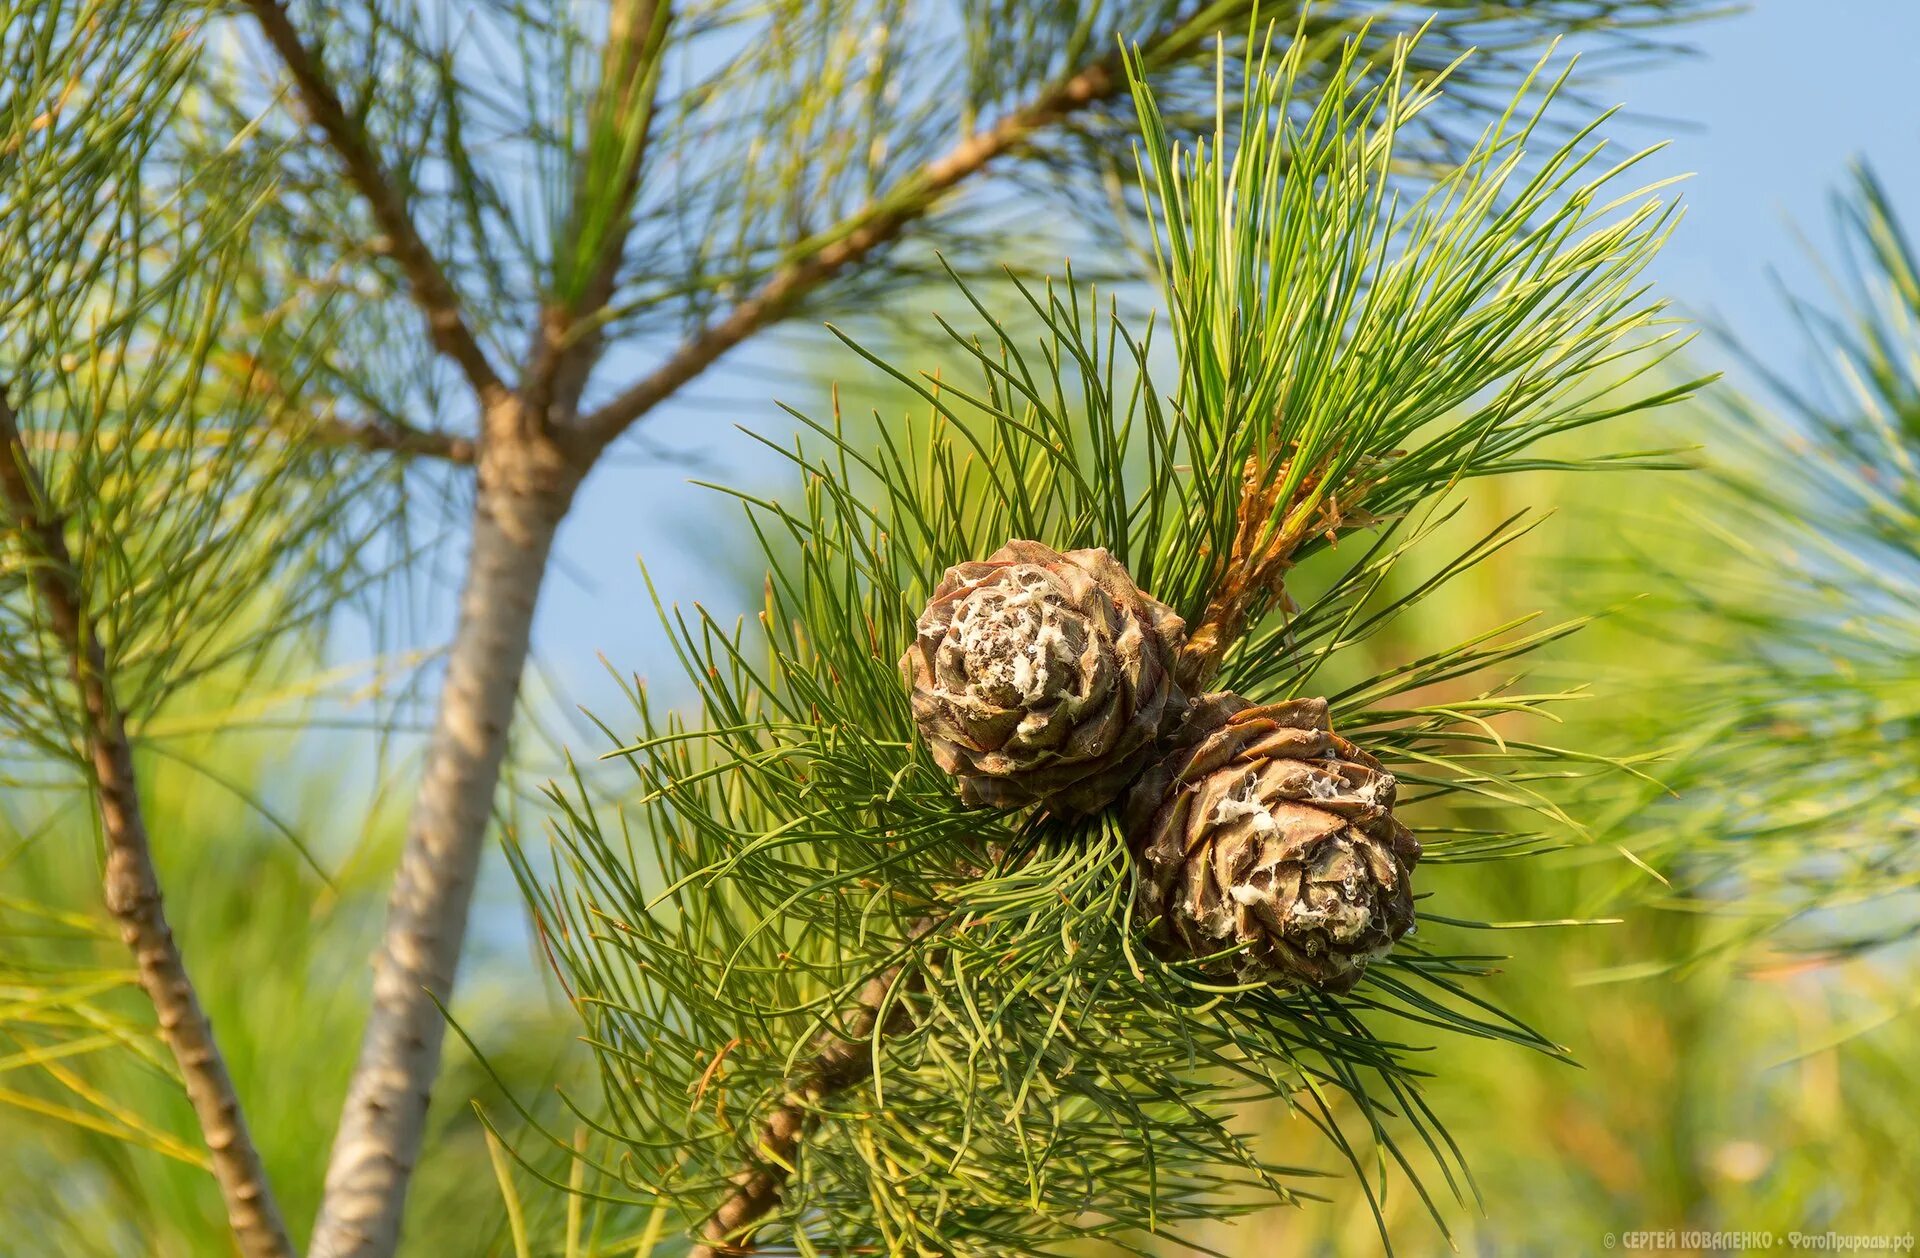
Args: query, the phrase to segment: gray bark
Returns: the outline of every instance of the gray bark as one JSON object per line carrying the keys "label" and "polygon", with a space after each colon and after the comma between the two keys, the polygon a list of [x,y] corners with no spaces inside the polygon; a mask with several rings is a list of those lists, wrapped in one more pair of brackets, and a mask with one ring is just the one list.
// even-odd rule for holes
{"label": "gray bark", "polygon": [[451,994],[530,637],[536,602],[557,527],[569,504],[574,481],[569,473],[535,468],[523,443],[504,442],[504,458],[491,449],[481,469],[465,589],[422,781],[389,904],[387,926],[376,960],[372,1009],[329,1163],[323,1204],[310,1245],[310,1258],[364,1258],[391,1254],[397,1245],[409,1177],[420,1148],[445,1028],[440,1007]]}

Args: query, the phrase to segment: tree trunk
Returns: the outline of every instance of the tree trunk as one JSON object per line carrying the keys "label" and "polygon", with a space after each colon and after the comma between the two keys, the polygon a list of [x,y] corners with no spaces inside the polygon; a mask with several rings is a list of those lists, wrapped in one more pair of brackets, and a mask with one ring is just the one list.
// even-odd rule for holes
{"label": "tree trunk", "polygon": [[386,1258],[397,1246],[409,1177],[420,1148],[444,1031],[441,1003],[450,996],[530,638],[536,602],[557,526],[569,506],[577,479],[556,452],[535,450],[529,440],[489,440],[482,460],[465,585],[438,713],[390,902],[384,937],[376,959],[371,1013],[331,1154],[322,1206],[310,1247],[311,1258]]}

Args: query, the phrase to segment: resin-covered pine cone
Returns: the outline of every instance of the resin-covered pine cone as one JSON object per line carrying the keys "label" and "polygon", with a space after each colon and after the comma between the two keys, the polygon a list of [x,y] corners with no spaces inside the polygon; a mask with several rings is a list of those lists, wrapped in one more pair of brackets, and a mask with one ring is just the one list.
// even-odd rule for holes
{"label": "resin-covered pine cone", "polygon": [[970,804],[1012,809],[1036,802],[1064,812],[1093,813],[1119,797],[1151,754],[1155,739],[1179,717],[1184,700],[1172,680],[1171,663],[1185,637],[1182,619],[1136,586],[1128,572],[1103,548],[1060,553],[1038,542],[1014,540],[987,559],[949,568],[918,622],[917,638],[901,660],[917,724],[939,765],[956,778],[961,799]]}
{"label": "resin-covered pine cone", "polygon": [[1170,957],[1201,958],[1245,946],[1213,967],[1247,980],[1342,993],[1355,985],[1368,962],[1384,953],[1415,924],[1411,874],[1420,846],[1393,815],[1396,781],[1374,758],[1332,732],[1323,698],[1257,706],[1229,693],[1196,699],[1177,735],[1173,752],[1142,777],[1128,800],[1127,826],[1139,873],[1138,912],[1153,922],[1152,940]]}

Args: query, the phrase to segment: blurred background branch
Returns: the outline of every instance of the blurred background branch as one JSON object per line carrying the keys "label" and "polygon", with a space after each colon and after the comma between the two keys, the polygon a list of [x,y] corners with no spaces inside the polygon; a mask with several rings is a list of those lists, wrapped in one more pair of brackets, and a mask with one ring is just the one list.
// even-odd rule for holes
{"label": "blurred background branch", "polygon": [[107,850],[103,897],[136,964],[140,985],[152,1003],[164,1039],[196,1113],[238,1247],[250,1258],[282,1258],[294,1252],[223,1056],[165,914],[124,718],[114,695],[105,655],[92,626],[87,591],[80,585],[59,516],[53,514],[0,381],[0,498],[48,627],[63,653],[84,714],[84,755],[89,763],[100,826]]}

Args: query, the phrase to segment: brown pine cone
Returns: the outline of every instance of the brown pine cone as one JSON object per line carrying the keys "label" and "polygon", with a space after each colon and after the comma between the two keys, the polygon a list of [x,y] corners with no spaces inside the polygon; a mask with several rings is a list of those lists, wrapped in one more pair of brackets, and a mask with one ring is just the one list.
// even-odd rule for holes
{"label": "brown pine cone", "polygon": [[1184,701],[1172,678],[1171,663],[1184,639],[1184,622],[1167,607],[1138,589],[1125,569],[1103,548],[1060,553],[1038,542],[1014,540],[987,559],[949,568],[918,622],[918,635],[901,660],[917,724],[938,764],[957,779],[960,797],[968,804],[1012,808],[1038,803],[1066,812],[1091,813],[1107,805],[1129,785],[1161,732],[1177,718]]}
{"label": "brown pine cone", "polygon": [[1421,851],[1410,832],[1393,817],[1396,781],[1375,759],[1332,732],[1324,698],[1257,706],[1229,693],[1196,699],[1175,738],[1175,749],[1143,777],[1130,795],[1126,823],[1140,878],[1136,908],[1164,955],[1185,959],[1212,956],[1244,944],[1244,949],[1208,967],[1245,980],[1343,993],[1354,985],[1370,960],[1383,954],[1414,925],[1411,871]]}

